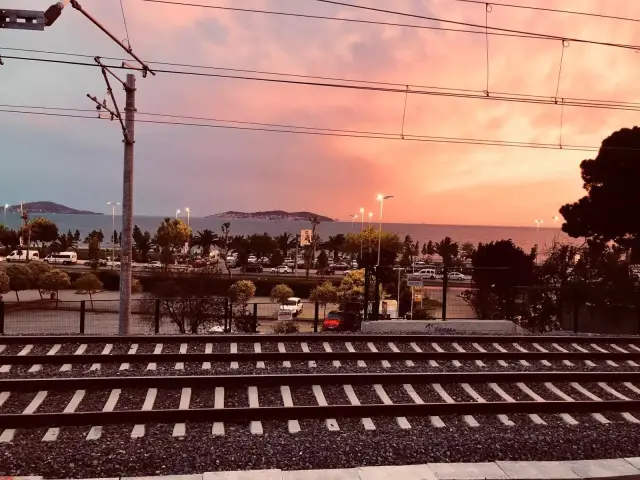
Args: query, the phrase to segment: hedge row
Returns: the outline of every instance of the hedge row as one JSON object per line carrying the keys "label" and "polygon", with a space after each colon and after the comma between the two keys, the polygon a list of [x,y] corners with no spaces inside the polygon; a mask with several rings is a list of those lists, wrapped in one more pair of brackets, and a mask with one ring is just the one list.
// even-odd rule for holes
{"label": "hedge row", "polygon": [[[256,285],[256,296],[268,296],[275,285],[286,284],[293,290],[295,297],[308,298],[312,289],[326,281],[330,281],[338,287],[341,279],[329,278],[316,278],[308,280],[304,278],[268,278],[235,276],[231,278],[225,277],[204,277],[197,275],[173,275],[169,277],[161,273],[154,275],[134,276],[141,282],[144,292],[153,292],[158,285],[170,279],[185,290],[204,291],[209,294],[226,296],[231,285],[240,280],[250,280]],[[95,273],[104,286],[105,290],[114,291],[119,291],[120,276],[118,271],[100,270]],[[68,272],[72,282],[86,272],[75,272]]]}

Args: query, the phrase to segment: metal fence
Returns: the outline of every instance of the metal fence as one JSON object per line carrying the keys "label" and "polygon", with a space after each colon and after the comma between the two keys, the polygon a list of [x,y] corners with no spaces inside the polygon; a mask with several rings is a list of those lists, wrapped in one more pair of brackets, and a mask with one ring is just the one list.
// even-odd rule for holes
{"label": "metal fence", "polygon": [[[275,325],[279,323],[278,314],[281,305],[268,303],[250,303],[246,305],[233,304],[225,297],[209,297],[211,298],[143,299],[132,300],[130,334],[165,334],[223,332],[272,332]],[[31,334],[95,334],[109,335],[118,333],[119,300],[96,300],[66,301],[46,300],[34,302],[0,302],[0,335]],[[318,331],[321,321],[322,308],[317,303],[303,302],[301,311],[291,319],[299,331]]]}

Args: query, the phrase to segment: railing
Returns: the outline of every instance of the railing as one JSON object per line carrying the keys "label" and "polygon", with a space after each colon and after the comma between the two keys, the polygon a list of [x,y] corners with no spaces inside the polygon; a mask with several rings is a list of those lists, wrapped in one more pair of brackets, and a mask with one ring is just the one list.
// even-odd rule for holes
{"label": "railing", "polygon": [[[250,303],[246,305],[235,305],[222,296],[208,298],[140,299],[132,300],[131,319],[129,330],[130,334],[160,334],[236,332],[252,333],[273,331],[273,327],[282,322],[277,318],[281,305],[269,303]],[[90,300],[70,301],[44,300],[32,302],[0,302],[0,335],[41,334],[98,334],[109,335],[118,333],[119,300]],[[303,302],[301,311],[290,320],[297,330],[319,332],[321,309],[319,304]]]}

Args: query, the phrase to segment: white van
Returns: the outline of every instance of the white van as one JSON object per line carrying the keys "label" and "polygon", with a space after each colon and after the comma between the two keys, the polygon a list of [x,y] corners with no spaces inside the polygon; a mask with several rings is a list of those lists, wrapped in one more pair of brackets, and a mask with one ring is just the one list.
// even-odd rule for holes
{"label": "white van", "polygon": [[43,260],[50,264],[56,264],[69,265],[76,264],[78,260],[76,252],[63,252],[59,253],[53,253],[49,255]]}
{"label": "white van", "polygon": [[[6,262],[27,262],[27,250],[23,250],[19,251],[14,249],[6,258]],[[40,259],[38,250],[28,250],[28,256],[29,260],[38,260]]]}
{"label": "white van", "polygon": [[436,269],[427,268],[419,271],[418,274],[422,276],[423,278],[432,279],[436,279]]}

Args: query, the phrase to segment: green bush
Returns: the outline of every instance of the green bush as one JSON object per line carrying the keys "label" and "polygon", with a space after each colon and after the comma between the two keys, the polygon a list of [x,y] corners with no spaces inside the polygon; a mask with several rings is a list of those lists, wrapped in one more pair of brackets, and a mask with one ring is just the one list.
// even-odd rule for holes
{"label": "green bush", "polygon": [[293,321],[281,321],[275,324],[273,328],[273,332],[277,334],[284,334],[299,333],[299,327],[297,323]]}

